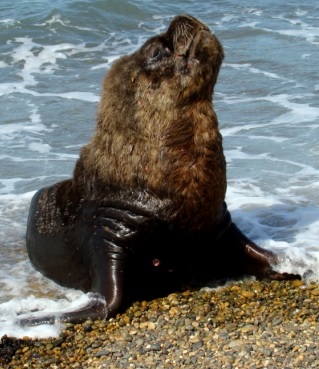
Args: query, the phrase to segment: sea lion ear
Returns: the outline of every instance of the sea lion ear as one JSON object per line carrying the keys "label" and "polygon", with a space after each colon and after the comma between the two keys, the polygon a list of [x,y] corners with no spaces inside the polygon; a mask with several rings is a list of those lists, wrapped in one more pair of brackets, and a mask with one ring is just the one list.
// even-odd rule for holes
{"label": "sea lion ear", "polygon": [[224,50],[222,46],[220,44],[219,57],[219,61],[220,65],[221,65],[225,57]]}

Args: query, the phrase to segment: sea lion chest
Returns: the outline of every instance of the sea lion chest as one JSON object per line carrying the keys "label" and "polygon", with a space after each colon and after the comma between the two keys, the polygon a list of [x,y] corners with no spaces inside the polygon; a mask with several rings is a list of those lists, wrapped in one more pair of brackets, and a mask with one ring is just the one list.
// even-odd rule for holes
{"label": "sea lion chest", "polygon": [[[136,117],[136,122],[143,122],[143,126],[137,124],[130,127],[118,127],[108,134],[104,132],[98,133],[90,144],[82,150],[80,161],[87,168],[81,172],[86,173],[94,192],[99,194],[100,199],[104,187],[108,196],[115,196],[114,191],[110,191],[110,185],[118,192],[126,193],[132,203],[137,202],[143,205],[162,221],[172,224],[177,228],[198,229],[209,229],[215,225],[222,215],[226,189],[226,165],[222,145],[222,138],[218,130],[218,125],[216,116],[212,109],[212,103],[207,101],[194,104],[182,109],[165,110],[163,106],[150,112],[138,106]],[[104,139],[103,150],[97,150],[98,144],[101,148],[101,139]],[[153,101],[143,101],[148,107]],[[95,172],[90,174],[90,168],[95,168]]]}

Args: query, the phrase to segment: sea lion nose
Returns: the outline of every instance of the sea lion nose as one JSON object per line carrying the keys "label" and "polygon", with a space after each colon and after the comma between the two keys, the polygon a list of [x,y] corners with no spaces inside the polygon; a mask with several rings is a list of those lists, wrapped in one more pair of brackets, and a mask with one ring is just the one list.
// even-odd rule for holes
{"label": "sea lion nose", "polygon": [[192,16],[187,14],[182,14],[184,15],[179,15],[175,16],[171,22],[170,27],[175,25],[176,24],[180,23],[181,24],[185,24],[189,27],[191,27],[195,29],[196,31],[203,30],[208,30],[209,32],[209,28],[203,23],[199,21],[199,20]]}

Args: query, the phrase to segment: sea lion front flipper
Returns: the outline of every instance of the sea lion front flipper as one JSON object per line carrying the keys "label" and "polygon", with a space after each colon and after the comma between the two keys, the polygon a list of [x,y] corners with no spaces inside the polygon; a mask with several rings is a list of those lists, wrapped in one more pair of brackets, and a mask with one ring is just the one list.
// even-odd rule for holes
{"label": "sea lion front flipper", "polygon": [[118,310],[122,302],[123,292],[123,282],[127,259],[127,252],[121,247],[112,242],[103,240],[101,245],[95,245],[96,252],[91,256],[90,265],[90,272],[92,280],[92,291],[96,292],[105,297],[106,304],[103,318],[108,318],[114,315]]}
{"label": "sea lion front flipper", "polygon": [[91,286],[89,296],[89,300],[87,304],[73,310],[50,313],[37,313],[25,318],[18,319],[21,326],[30,326],[42,324],[53,324],[57,322],[66,323],[64,322],[80,323],[88,319],[94,320],[99,319],[105,319],[115,315],[122,303],[123,293],[123,284],[127,260],[130,254],[138,245],[141,237],[140,233],[145,231],[148,226],[150,218],[144,213],[138,215],[139,209],[124,209],[125,204],[121,203],[121,208],[114,208],[114,204],[107,206],[98,206],[95,204],[87,204],[76,226],[75,233],[78,235],[84,234],[82,228],[86,230],[90,229],[90,235],[86,241],[83,250],[83,256],[87,260],[91,281]]}
{"label": "sea lion front flipper", "polygon": [[131,210],[106,206],[101,206],[94,215],[94,220],[93,224],[94,230],[92,235],[88,242],[88,248],[89,268],[92,282],[91,291],[99,294],[105,297],[106,302],[106,306],[104,318],[108,318],[114,315],[118,310],[121,305],[123,296],[123,283],[127,260],[130,253],[138,246],[139,240],[141,238],[140,233],[144,231],[150,218],[143,214],[137,214]]}

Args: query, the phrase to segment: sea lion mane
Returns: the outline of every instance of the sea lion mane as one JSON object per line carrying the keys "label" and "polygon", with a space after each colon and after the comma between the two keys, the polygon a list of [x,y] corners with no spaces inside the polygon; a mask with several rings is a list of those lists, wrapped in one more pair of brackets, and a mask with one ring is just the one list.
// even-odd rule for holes
{"label": "sea lion mane", "polygon": [[90,143],[84,147],[74,173],[74,181],[82,186],[88,198],[114,197],[116,193],[126,197],[132,201],[147,202],[159,218],[195,229],[210,228],[220,217],[226,189],[226,169],[222,146],[222,139],[218,129],[218,121],[212,105],[213,90],[224,55],[222,46],[206,26],[189,15],[176,17],[172,22],[167,32],[151,38],[137,51],[114,62],[104,81],[96,131]]}

